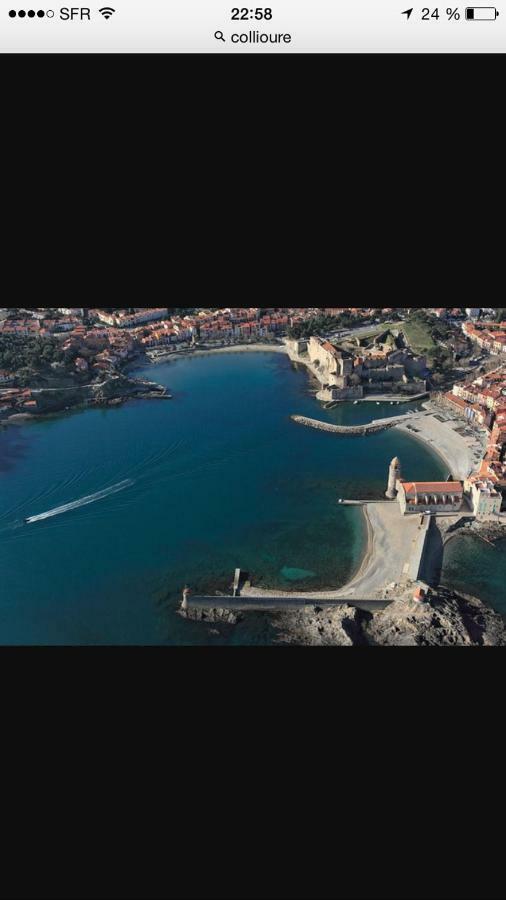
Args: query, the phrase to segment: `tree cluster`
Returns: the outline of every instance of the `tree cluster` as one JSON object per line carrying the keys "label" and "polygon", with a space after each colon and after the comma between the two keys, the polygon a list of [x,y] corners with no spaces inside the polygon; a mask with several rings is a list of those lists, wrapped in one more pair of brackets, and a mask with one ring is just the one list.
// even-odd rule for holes
{"label": "tree cluster", "polygon": [[34,371],[40,371],[46,368],[53,362],[65,362],[65,355],[57,341],[53,338],[45,338],[15,335],[0,335],[0,368],[13,372],[18,372],[22,369],[28,369]]}

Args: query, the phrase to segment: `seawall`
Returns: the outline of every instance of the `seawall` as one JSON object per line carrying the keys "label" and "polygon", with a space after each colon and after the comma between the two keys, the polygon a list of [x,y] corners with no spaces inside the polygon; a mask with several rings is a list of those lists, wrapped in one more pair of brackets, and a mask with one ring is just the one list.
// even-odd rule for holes
{"label": "seawall", "polygon": [[417,537],[414,543],[411,557],[409,561],[409,568],[407,574],[410,580],[414,582],[418,581],[422,576],[427,547],[428,543],[431,524],[431,515],[426,515]]}
{"label": "seawall", "polygon": [[319,430],[342,435],[365,435],[377,433],[391,428],[406,421],[406,420],[415,418],[417,414],[408,414],[399,417],[377,420],[367,424],[350,426],[345,426],[337,425],[298,415],[292,415],[291,418],[295,423]]}

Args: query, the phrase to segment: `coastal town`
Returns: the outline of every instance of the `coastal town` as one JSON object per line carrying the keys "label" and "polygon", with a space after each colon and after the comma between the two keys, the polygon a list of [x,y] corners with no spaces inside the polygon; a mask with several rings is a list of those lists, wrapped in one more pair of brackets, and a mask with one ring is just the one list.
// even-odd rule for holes
{"label": "coastal town", "polygon": [[463,477],[467,495],[493,498],[487,503],[474,501],[474,507],[498,511],[506,483],[506,324],[495,308],[315,308],[0,308],[0,421],[93,403],[117,404],[132,396],[168,396],[155,382],[139,382],[128,373],[138,359],[154,361],[207,351],[269,346],[286,350],[294,362],[304,364],[320,385],[316,396],[326,407],[340,402],[430,400],[432,404],[460,419],[486,442],[477,465]]}
{"label": "coastal town", "polygon": [[[164,386],[156,383],[157,364],[213,353],[272,352],[285,355],[294,367],[308,374],[306,393],[314,395],[314,418],[307,403],[305,417],[296,408],[287,418],[287,427],[307,427],[341,437],[366,436],[389,430],[400,439],[388,442],[396,456],[385,464],[384,489],[362,501],[353,482],[348,482],[342,496],[335,496],[336,517],[340,507],[361,506],[367,530],[367,548],[359,570],[344,587],[323,591],[268,590],[237,569],[233,597],[222,597],[220,610],[215,597],[202,597],[186,587],[182,611],[189,618],[210,621],[209,614],[229,623],[238,610],[302,609],[297,638],[302,642],[345,643],[343,621],[360,622],[358,643],[365,639],[367,610],[373,604],[375,628],[388,630],[378,642],[398,642],[395,633],[404,627],[407,613],[419,621],[413,642],[422,644],[421,625],[430,633],[429,613],[431,598],[439,597],[442,548],[464,529],[492,542],[503,531],[506,478],[506,310],[491,308],[60,308],[0,308],[0,430],[44,417],[92,406],[119,406],[133,399],[171,399],[170,366],[163,369]],[[439,458],[442,480],[423,481],[402,456],[410,454],[405,435],[424,444]],[[134,484],[127,479],[76,500],[24,519],[25,525],[102,498]],[[462,641],[463,599],[448,595],[446,636],[434,636],[434,642]],[[471,599],[466,616],[484,617],[483,609]]]}

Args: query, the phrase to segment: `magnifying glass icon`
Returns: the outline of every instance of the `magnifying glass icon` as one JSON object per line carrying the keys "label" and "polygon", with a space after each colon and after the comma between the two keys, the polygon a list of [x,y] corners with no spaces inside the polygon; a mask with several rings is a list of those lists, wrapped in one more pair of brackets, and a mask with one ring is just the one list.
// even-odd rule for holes
{"label": "magnifying glass icon", "polygon": [[225,39],[222,31],[216,31],[214,35],[215,39],[218,40],[225,42]]}

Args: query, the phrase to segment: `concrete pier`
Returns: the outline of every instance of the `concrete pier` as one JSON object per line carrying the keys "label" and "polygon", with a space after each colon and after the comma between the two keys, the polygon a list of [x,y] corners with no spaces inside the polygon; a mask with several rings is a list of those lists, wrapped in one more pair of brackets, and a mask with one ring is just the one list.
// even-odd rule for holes
{"label": "concrete pier", "polygon": [[347,605],[367,608],[371,605],[385,604],[389,601],[384,598],[376,598],[358,600],[351,597],[344,597],[339,599],[321,598],[310,600],[306,597],[288,596],[261,596],[249,595],[244,597],[210,596],[193,596],[188,599],[185,609],[186,612],[221,609],[237,612],[286,611],[292,610],[309,611],[315,608],[334,608]]}

